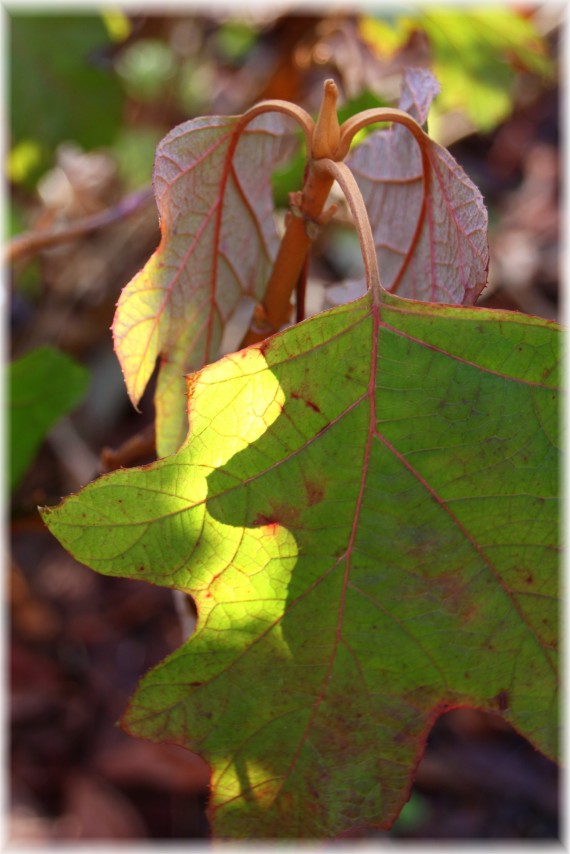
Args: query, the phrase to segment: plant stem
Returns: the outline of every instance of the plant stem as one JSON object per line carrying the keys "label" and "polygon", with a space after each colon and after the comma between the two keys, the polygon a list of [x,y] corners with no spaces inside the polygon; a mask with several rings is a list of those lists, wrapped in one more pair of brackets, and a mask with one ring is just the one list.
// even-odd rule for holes
{"label": "plant stem", "polygon": [[334,179],[326,173],[316,171],[311,163],[308,177],[302,192],[298,212],[288,214],[285,232],[267,286],[263,302],[257,307],[252,324],[242,343],[245,346],[264,339],[275,332],[289,320],[291,307],[290,302],[292,293],[303,270],[312,239],[307,232],[307,223],[317,222],[330,191]]}
{"label": "plant stem", "polygon": [[314,226],[319,224],[320,218],[334,180],[333,176],[316,166],[322,157],[335,158],[340,138],[340,131],[336,110],[337,88],[333,80],[327,80],[324,85],[323,98],[318,118],[307,147],[308,166],[303,191],[290,195],[293,207],[286,220],[286,228],[262,302],[257,306],[252,323],[242,342],[243,347],[262,340],[275,332],[289,320],[291,308],[291,295],[303,271],[313,238]]}
{"label": "plant stem", "polygon": [[129,467],[140,463],[140,461],[151,455],[156,455],[156,447],[155,428],[153,423],[125,441],[119,448],[115,449],[108,447],[103,448],[100,455],[101,467],[106,472],[110,472],[122,467]]}

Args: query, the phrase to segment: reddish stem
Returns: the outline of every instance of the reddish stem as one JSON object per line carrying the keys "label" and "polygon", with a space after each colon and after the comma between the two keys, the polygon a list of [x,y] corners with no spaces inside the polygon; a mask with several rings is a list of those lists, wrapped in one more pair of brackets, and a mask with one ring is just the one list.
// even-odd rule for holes
{"label": "reddish stem", "polygon": [[330,157],[335,159],[340,137],[340,131],[336,110],[337,89],[333,80],[327,80],[324,85],[323,98],[316,126],[304,111],[286,102],[265,102],[265,106],[279,104],[279,110],[285,105],[288,111],[293,108],[297,119],[301,121],[298,114],[302,114],[307,142],[308,166],[303,190],[295,195],[293,212],[288,214],[285,231],[266,290],[263,302],[257,306],[251,326],[241,343],[243,347],[262,340],[275,332],[289,320],[291,308],[291,295],[302,274],[312,240],[310,225],[317,224],[334,180],[327,172],[316,168],[320,161],[314,158]]}

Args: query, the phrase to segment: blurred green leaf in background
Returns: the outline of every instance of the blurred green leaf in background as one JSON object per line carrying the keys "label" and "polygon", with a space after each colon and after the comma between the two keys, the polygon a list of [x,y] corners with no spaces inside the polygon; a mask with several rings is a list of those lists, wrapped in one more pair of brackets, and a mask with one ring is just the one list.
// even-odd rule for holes
{"label": "blurred green leaf in background", "polygon": [[112,144],[121,125],[123,113],[124,94],[120,81],[104,58],[104,50],[110,41],[108,29],[100,15],[11,14],[9,21],[10,57],[9,92],[12,137],[9,164],[12,180],[31,181],[51,163],[54,148],[63,140],[72,140],[86,149]]}
{"label": "blurred green leaf in background", "polygon": [[[513,102],[513,89],[519,72],[525,70],[548,78],[553,72],[545,44],[532,21],[521,12],[503,5],[475,7],[470,9],[428,5],[424,10],[405,6],[399,14],[390,16],[362,16],[359,28],[364,39],[376,49],[381,56],[388,57],[403,47],[418,30],[425,32],[432,56],[432,68],[443,89],[435,104],[440,113],[455,110],[464,112],[477,130],[488,132],[511,113]],[[435,131],[430,121],[430,132]]]}
{"label": "blurred green leaf in background", "polygon": [[159,39],[141,39],[126,48],[119,58],[117,64],[117,72],[123,80],[128,94],[143,102],[152,101],[165,92],[176,71],[175,59],[171,47]]}
{"label": "blurred green leaf in background", "polygon": [[39,447],[50,429],[57,421],[80,403],[86,392],[89,380],[89,371],[56,348],[41,347],[12,362],[9,368],[8,382],[9,386],[9,450],[10,488],[16,487],[32,462]]}

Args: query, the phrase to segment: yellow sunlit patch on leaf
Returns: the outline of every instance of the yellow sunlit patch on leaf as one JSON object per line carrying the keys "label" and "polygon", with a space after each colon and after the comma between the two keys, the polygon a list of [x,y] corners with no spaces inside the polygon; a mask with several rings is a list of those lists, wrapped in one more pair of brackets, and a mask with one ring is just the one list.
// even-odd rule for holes
{"label": "yellow sunlit patch on leaf", "polygon": [[281,414],[285,400],[285,396],[274,373],[267,370],[267,363],[259,347],[252,347],[241,351],[207,367],[202,371],[187,378],[188,389],[192,394],[192,402],[188,414],[193,433],[192,441],[197,442],[203,430],[210,429],[220,440],[212,450],[212,465],[220,466],[235,453],[256,441]]}

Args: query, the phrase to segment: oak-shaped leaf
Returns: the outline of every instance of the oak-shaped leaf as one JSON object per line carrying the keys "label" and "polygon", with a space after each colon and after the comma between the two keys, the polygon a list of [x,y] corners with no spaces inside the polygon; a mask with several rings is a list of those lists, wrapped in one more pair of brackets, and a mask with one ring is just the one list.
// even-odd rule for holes
{"label": "oak-shaped leaf", "polygon": [[[425,137],[421,149],[413,135],[402,124],[394,123],[390,129],[377,131],[351,152],[346,161],[355,177],[363,196],[371,223],[383,284],[387,290],[407,298],[451,304],[473,304],[486,285],[488,267],[487,212],[480,192],[445,147]],[[400,108],[408,113],[421,125],[425,123],[431,102],[440,89],[435,77],[427,69],[411,68],[404,72]]]}
{"label": "oak-shaped leaf", "polygon": [[137,406],[160,356],[160,365],[155,394],[157,449],[159,456],[176,451],[186,434],[184,406],[184,375],[218,358],[223,329],[244,295],[260,299],[277,250],[278,239],[274,221],[271,187],[271,172],[293,150],[294,138],[281,116],[264,114],[246,124],[243,116],[195,118],[173,129],[158,145],[153,182],[160,218],[162,242],[142,270],[125,287],[118,302],[113,328],[115,346],[131,401]]}
{"label": "oak-shaped leaf", "polygon": [[134,735],[181,744],[202,755],[212,767],[211,817],[214,835],[224,838],[333,837],[362,824],[389,827],[405,801],[431,725],[446,708],[470,706],[499,714],[548,756],[555,757],[557,698],[557,325],[510,312],[415,303],[390,296],[377,308],[368,294],[211,365],[188,378],[189,437],[177,453],[146,467],[108,474],[44,514],[48,527],[77,558],[101,573],[141,579],[188,592],[195,598],[199,617],[194,636],[141,681],[123,721]]}

